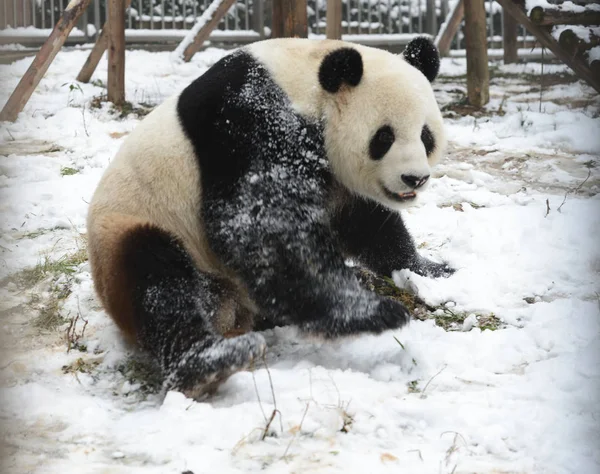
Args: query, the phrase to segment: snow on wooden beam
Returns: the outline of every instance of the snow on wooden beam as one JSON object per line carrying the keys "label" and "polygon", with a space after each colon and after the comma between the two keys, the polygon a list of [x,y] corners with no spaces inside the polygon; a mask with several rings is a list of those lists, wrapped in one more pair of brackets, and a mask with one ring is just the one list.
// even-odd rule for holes
{"label": "snow on wooden beam", "polygon": [[186,62],[190,61],[194,54],[198,51],[227,12],[235,2],[235,0],[214,0],[198,19],[195,25],[177,47],[173,53],[176,57]]}
{"label": "snow on wooden beam", "polygon": [[85,10],[91,2],[91,0],[72,0],[68,5],[46,41],[42,46],[0,113],[0,121],[15,121],[18,115],[23,109],[37,86],[64,43],[69,34]]}
{"label": "snow on wooden beam", "polygon": [[446,21],[441,26],[437,36],[435,39],[435,44],[439,51],[440,56],[447,56],[449,52],[452,40],[456,34],[461,23],[464,17],[464,0],[458,0],[454,5],[452,10],[447,17]]}
{"label": "snow on wooden beam", "polygon": [[566,25],[600,25],[600,11],[598,10],[587,9],[584,11],[579,12],[568,10],[549,8],[543,8],[540,6],[536,6],[531,11],[529,15],[532,22],[541,26]]}
{"label": "snow on wooden beam", "polygon": [[[76,79],[80,82],[88,83],[97,67],[97,66],[108,46],[108,22],[105,23],[95,43],[93,48],[78,75]],[[125,0],[125,10],[131,5],[131,0]]]}
{"label": "snow on wooden beam", "polygon": [[497,0],[504,10],[511,15],[516,21],[524,26],[528,31],[536,36],[542,46],[547,48],[552,51],[554,55],[574,70],[577,75],[587,82],[600,93],[600,77],[592,71],[591,67],[583,61],[576,58],[564,50],[554,38],[547,27],[534,24],[524,10],[524,2],[521,0]]}

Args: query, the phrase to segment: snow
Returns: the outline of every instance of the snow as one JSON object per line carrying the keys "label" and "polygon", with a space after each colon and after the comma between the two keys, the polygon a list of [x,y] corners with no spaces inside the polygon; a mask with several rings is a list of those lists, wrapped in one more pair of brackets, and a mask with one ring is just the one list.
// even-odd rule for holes
{"label": "snow", "polygon": [[[327,343],[305,338],[289,327],[266,331],[268,367],[233,375],[210,401],[198,403],[172,391],[163,400],[126,369],[136,357],[101,308],[94,294],[88,263],[82,263],[59,281],[68,281],[72,292],[64,299],[61,314],[68,319],[79,313],[89,322],[81,341],[86,349],[66,351],[65,326],[50,332],[33,327],[32,297],[46,298],[53,291],[48,280],[26,290],[5,278],[48,258],[54,260],[74,252],[82,244],[87,206],[97,181],[127,134],[140,122],[134,114],[121,119],[106,106],[91,108],[91,98],[105,93],[106,61],[101,61],[91,84],[79,84],[73,79],[88,55],[86,51],[60,52],[17,121],[1,125],[0,204],[1,399],[0,412],[5,436],[0,444],[4,473],[127,473],[280,472],[594,473],[600,470],[600,368],[600,247],[600,172],[600,97],[561,65],[544,65],[544,75],[557,74],[565,80],[543,87],[540,104],[540,63],[499,66],[493,77],[487,113],[460,115],[455,102],[465,94],[465,59],[444,58],[435,94],[446,110],[450,145],[447,157],[438,165],[430,187],[416,207],[403,214],[424,256],[449,262],[458,271],[448,279],[428,279],[403,270],[393,274],[396,284],[414,289],[426,302],[469,315],[456,331],[445,331],[432,320],[415,321],[400,331]],[[210,47],[183,64],[166,52],[127,51],[126,95],[134,103],[156,104],[180,90],[227,52]],[[28,58],[0,67],[0,95],[4,103],[32,60]],[[481,316],[493,313],[504,324],[497,330],[481,329]],[[80,371],[67,370],[80,359],[86,364]],[[265,427],[275,407],[277,412],[264,438]],[[76,174],[60,175],[67,166]]]}

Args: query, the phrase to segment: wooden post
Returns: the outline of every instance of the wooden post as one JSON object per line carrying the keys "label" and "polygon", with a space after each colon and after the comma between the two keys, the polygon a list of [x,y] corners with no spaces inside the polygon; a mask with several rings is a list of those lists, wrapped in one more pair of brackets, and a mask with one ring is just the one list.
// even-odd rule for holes
{"label": "wooden post", "polygon": [[335,39],[340,40],[342,36],[342,28],[341,24],[342,18],[342,0],[327,0],[326,27],[326,37],[329,39]]}
{"label": "wooden post", "polygon": [[219,23],[234,3],[236,0],[214,0],[198,19],[195,25],[177,47],[174,52],[175,56],[182,58],[185,62],[189,62],[195,53],[199,50]]}
{"label": "wooden post", "polygon": [[273,10],[272,33],[272,37],[293,37],[308,38],[307,6],[307,0],[273,0]]}
{"label": "wooden post", "polygon": [[253,2],[253,14],[252,18],[253,22],[253,29],[258,32],[261,40],[265,38],[264,27],[265,22],[264,19],[264,1],[258,0]]}
{"label": "wooden post", "polygon": [[109,101],[116,105],[122,104],[125,100],[125,15],[124,0],[108,0],[108,66],[107,97]]}
{"label": "wooden post", "polygon": [[[87,59],[80,71],[76,79],[78,82],[88,83],[104,53],[106,51],[108,43],[108,22],[106,22],[103,27],[94,45],[94,46]],[[125,0],[125,10],[131,5],[131,0]]]}
{"label": "wooden post", "polygon": [[435,37],[437,33],[437,20],[436,11],[435,0],[426,0],[426,24],[427,30],[429,34]]}
{"label": "wooden post", "polygon": [[435,43],[438,49],[440,56],[447,56],[449,52],[452,40],[456,34],[461,23],[464,17],[464,0],[458,0],[454,5],[452,10],[442,25],[438,34],[435,40]]}
{"label": "wooden post", "polygon": [[72,0],[68,5],[50,35],[37,54],[0,113],[0,121],[14,121],[26,105],[32,94],[46,72],[74,26],[91,1],[92,0]]}
{"label": "wooden post", "polygon": [[516,63],[518,62],[518,53],[517,36],[518,24],[512,16],[503,9],[502,19],[503,23],[503,58],[505,64]]}
{"label": "wooden post", "polygon": [[486,17],[483,0],[464,0],[465,16],[465,33],[467,65],[467,91],[469,103],[473,106],[480,108],[489,102],[489,76],[487,46]]}

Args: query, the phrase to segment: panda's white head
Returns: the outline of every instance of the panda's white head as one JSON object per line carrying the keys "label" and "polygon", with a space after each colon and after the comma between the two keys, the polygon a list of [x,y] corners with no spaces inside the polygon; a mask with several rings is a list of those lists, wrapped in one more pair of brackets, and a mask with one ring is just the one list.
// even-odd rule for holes
{"label": "panda's white head", "polygon": [[358,46],[342,46],[329,51],[320,64],[318,76],[324,95],[321,111],[325,120],[325,143],[330,164],[336,177],[350,190],[371,198],[393,209],[400,209],[412,203],[428,182],[432,165],[440,159],[446,147],[446,139],[441,115],[430,82],[434,80],[439,70],[439,57],[436,47],[427,38],[417,38],[408,45],[402,55],[396,55],[382,50]]}

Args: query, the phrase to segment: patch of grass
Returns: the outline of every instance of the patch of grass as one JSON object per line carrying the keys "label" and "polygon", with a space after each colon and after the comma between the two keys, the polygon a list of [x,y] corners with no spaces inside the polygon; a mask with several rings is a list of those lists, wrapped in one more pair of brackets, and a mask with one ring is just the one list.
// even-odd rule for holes
{"label": "patch of grass", "polygon": [[46,278],[51,275],[55,277],[62,275],[71,275],[76,272],[76,267],[87,261],[87,249],[81,248],[74,253],[65,255],[57,260],[53,260],[48,256],[44,256],[43,260],[33,268],[25,269],[18,273],[15,277],[16,282],[21,286],[27,288],[31,288]]}
{"label": "patch of grass", "polygon": [[70,167],[62,167],[60,171],[62,177],[63,176],[68,176],[77,174],[81,171],[77,169]]}
{"label": "patch of grass", "polygon": [[125,378],[131,384],[140,384],[140,391],[143,393],[157,393],[160,389],[162,385],[162,378],[160,369],[155,362],[138,354],[127,359],[116,368]]}
{"label": "patch of grass", "polygon": [[480,315],[477,317],[478,321],[478,325],[481,330],[489,330],[494,331],[500,329],[504,326],[501,320],[492,313],[488,315]]}
{"label": "patch of grass", "polygon": [[[140,118],[145,116],[153,110],[154,105],[145,103],[141,103],[137,105],[125,100],[123,103],[118,105],[110,103],[110,112],[118,117],[118,119],[124,119],[131,114],[133,114]],[[96,96],[91,100],[90,107],[100,109],[105,102],[109,102],[106,95],[99,95],[101,96]]]}
{"label": "patch of grass", "polygon": [[417,380],[413,380],[407,383],[408,393],[420,393],[421,391],[419,387],[418,388],[419,381]]}
{"label": "patch of grass", "polygon": [[[454,331],[461,330],[465,320],[472,312],[455,311],[446,304],[435,306],[427,305],[421,298],[407,290],[398,288],[391,278],[379,276],[365,269],[356,267],[357,277],[363,286],[381,296],[391,298],[404,304],[411,313],[415,319],[423,321],[433,319],[437,325],[447,331]],[[504,327],[502,321],[492,313],[486,314],[474,313],[478,321],[477,326],[482,330],[496,330]],[[405,349],[403,344],[395,338],[401,349]],[[475,208],[484,207],[469,203]],[[412,362],[416,365],[416,360]]]}
{"label": "patch of grass", "polygon": [[104,83],[101,79],[96,79],[92,81],[91,80],[91,84],[97,87],[104,88],[106,88],[106,86]]}
{"label": "patch of grass", "polygon": [[99,365],[100,361],[96,360],[85,360],[82,358],[78,358],[72,363],[68,365],[63,366],[62,370],[64,374],[71,374],[84,373],[91,374],[96,368]]}
{"label": "patch of grass", "polygon": [[420,305],[425,304],[417,296],[410,292],[397,286],[391,278],[379,276],[365,269],[359,268],[358,270],[357,277],[363,286],[379,295],[391,298],[402,303],[412,312]]}
{"label": "patch of grass", "polygon": [[446,306],[442,306],[442,307],[435,311],[432,316],[438,326],[442,327],[446,331],[456,330],[460,330],[464,321],[470,313],[464,312],[455,312]]}

